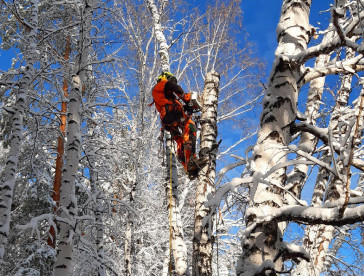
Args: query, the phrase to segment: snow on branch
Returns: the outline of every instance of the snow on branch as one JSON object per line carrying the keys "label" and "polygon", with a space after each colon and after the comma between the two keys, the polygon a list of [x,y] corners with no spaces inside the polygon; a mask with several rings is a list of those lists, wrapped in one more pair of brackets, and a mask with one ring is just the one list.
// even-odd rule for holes
{"label": "snow on branch", "polygon": [[320,139],[327,145],[328,143],[328,129],[326,128],[321,128],[306,122],[301,122],[294,125],[294,130],[297,131],[302,131],[307,132],[315,136]]}
{"label": "snow on branch", "polygon": [[292,221],[305,223],[312,224],[323,224],[327,225],[340,226],[348,224],[352,224],[364,221],[364,205],[348,208],[344,211],[342,218],[340,218],[340,206],[332,208],[313,207],[301,206],[288,206],[278,209],[274,217],[277,221]]}
{"label": "snow on branch", "polygon": [[[324,144],[331,147],[333,152],[340,154],[340,150],[339,147],[330,143],[330,132],[328,128],[321,128],[310,124],[306,122],[301,122],[294,125],[293,128],[294,131],[304,131],[309,133],[315,136],[321,140]],[[307,158],[312,158],[309,160],[315,160],[316,163],[327,168],[328,165],[323,165],[326,164],[313,157],[301,150],[300,150],[295,146],[290,146],[290,149],[298,154]],[[360,170],[364,171],[364,161],[358,158],[353,158],[351,165]]]}
{"label": "snow on branch", "polygon": [[133,213],[137,216],[140,216],[139,212],[129,204],[126,201],[115,198],[107,198],[106,200],[114,202],[117,202],[125,206],[129,211]]}
{"label": "snow on branch", "polygon": [[272,221],[281,222],[285,221],[289,221],[313,225],[318,224],[323,224],[327,225],[340,226],[348,224],[352,224],[364,221],[364,205],[354,207],[345,209],[343,215],[340,214],[341,206],[336,206],[332,208],[315,207],[294,205],[292,206],[285,206],[280,208],[272,209],[272,214],[269,216],[257,217],[255,222],[248,227],[246,229],[243,234],[243,239],[247,238],[259,225]]}
{"label": "snow on branch", "polygon": [[215,195],[211,198],[205,204],[206,207],[218,207],[224,195],[229,192],[233,190],[237,187],[242,185],[246,185],[252,183],[253,183],[253,177],[249,177],[247,178],[234,178],[229,182],[224,185],[216,191]]}
{"label": "snow on branch", "polygon": [[299,53],[299,54],[287,56],[287,58],[299,64],[303,64],[307,61],[322,54],[328,54],[334,50],[342,46],[347,46],[355,50],[360,53],[364,50],[360,45],[349,39],[353,36],[353,33],[360,22],[360,18],[364,17],[364,11],[361,12],[358,17],[353,18],[353,20],[347,25],[344,30],[339,23],[339,18],[342,14],[341,10],[333,7],[331,12],[332,16],[332,24],[329,25],[327,32],[337,31],[337,36],[330,40],[321,42],[320,44],[311,47]]}
{"label": "snow on branch", "polygon": [[303,151],[299,149],[298,148],[296,145],[289,145],[288,148],[289,149],[294,152],[300,155],[317,164],[323,167],[332,173],[336,176],[338,176],[338,175],[335,169],[331,168],[328,164],[318,159]]}
{"label": "snow on branch", "polygon": [[229,164],[220,170],[218,174],[217,179],[215,186],[218,186],[221,182],[225,174],[229,171],[239,166],[245,165],[247,163],[246,160],[240,160],[236,162],[235,163]]}
{"label": "snow on branch", "polygon": [[283,242],[282,244],[283,250],[283,254],[282,254],[284,259],[303,259],[307,261],[308,263],[310,260],[310,256],[309,254],[304,247],[299,246],[294,244],[290,244]]}
{"label": "snow on branch", "polygon": [[34,231],[36,234],[38,239],[40,240],[40,233],[38,227],[39,222],[45,220],[47,220],[50,226],[54,228],[52,229],[57,229],[57,227],[54,221],[54,219],[53,214],[45,214],[32,218],[30,222],[24,225],[17,225],[14,227],[22,232],[28,229],[32,229],[31,237],[32,235],[33,237]]}
{"label": "snow on branch", "polygon": [[364,69],[364,65],[353,62],[357,62],[358,58],[354,58],[349,60],[345,61],[336,62],[335,64],[320,68],[306,68],[306,70],[302,79],[303,84],[305,84],[317,78],[326,76],[330,75],[334,75],[342,73],[347,73],[363,71]]}

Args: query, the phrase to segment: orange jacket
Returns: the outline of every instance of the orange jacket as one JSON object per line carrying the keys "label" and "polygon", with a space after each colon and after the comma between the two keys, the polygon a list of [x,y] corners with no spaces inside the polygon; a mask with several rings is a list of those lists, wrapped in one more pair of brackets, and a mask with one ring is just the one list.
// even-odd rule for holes
{"label": "orange jacket", "polygon": [[189,93],[188,95],[186,95],[181,87],[174,82],[173,81],[161,80],[161,81],[157,83],[153,89],[152,94],[154,101],[155,104],[157,109],[160,114],[161,119],[163,119],[166,114],[165,108],[163,108],[167,105],[172,105],[175,103],[182,107],[180,103],[176,100],[174,93],[178,96],[184,101],[188,100]]}
{"label": "orange jacket", "polygon": [[153,89],[152,94],[154,101],[155,104],[158,111],[161,115],[161,119],[162,118],[166,115],[161,113],[165,113],[164,109],[163,109],[165,105],[171,105],[173,104],[173,100],[172,99],[170,100],[166,98],[165,91],[165,86],[168,81],[166,80],[161,80],[161,81],[157,83]]}

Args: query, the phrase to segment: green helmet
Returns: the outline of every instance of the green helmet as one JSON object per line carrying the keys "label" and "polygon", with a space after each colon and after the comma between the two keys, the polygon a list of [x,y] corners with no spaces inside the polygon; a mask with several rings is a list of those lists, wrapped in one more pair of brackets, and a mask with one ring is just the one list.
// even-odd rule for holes
{"label": "green helmet", "polygon": [[162,80],[175,81],[173,82],[177,83],[177,80],[175,76],[171,73],[166,71],[167,72],[162,72],[162,74],[157,78],[157,82],[160,82]]}

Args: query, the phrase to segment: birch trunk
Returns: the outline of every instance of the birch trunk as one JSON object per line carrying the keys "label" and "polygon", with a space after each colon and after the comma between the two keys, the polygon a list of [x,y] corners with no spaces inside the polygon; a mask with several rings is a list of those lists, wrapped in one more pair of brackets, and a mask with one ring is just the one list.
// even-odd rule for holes
{"label": "birch trunk", "polygon": [[203,106],[201,116],[201,140],[200,149],[208,149],[209,155],[208,164],[199,171],[198,176],[198,183],[196,189],[196,196],[195,219],[194,227],[193,250],[193,276],[212,276],[213,237],[212,235],[213,225],[212,216],[208,216],[211,208],[205,206],[204,203],[208,201],[207,197],[215,192],[216,162],[216,150],[211,151],[216,143],[217,135],[217,113],[218,103],[219,83],[220,75],[214,71],[210,71],[206,76],[203,94]]}
{"label": "birch trunk", "polygon": [[85,82],[91,44],[90,35],[93,10],[96,4],[96,0],[85,0],[81,9],[82,16],[85,20],[81,23],[80,30],[78,52],[75,64],[75,73],[72,79],[72,88],[69,95],[69,108],[67,116],[68,120],[67,125],[67,132],[66,134],[67,142],[65,164],[63,170],[60,197],[60,210],[59,214],[60,218],[58,222],[59,228],[59,241],[57,249],[57,258],[55,266],[55,276],[66,276],[71,274],[72,270],[73,240],[74,230],[76,226],[77,206],[77,199],[75,193],[75,186],[77,177],[79,160],[81,153],[81,109],[83,86]]}
{"label": "birch trunk", "polygon": [[128,217],[128,221],[126,227],[125,235],[124,256],[124,263],[125,261],[124,272],[125,276],[131,276],[131,272],[132,254],[132,248],[131,250],[132,244],[132,237],[133,221]]}
{"label": "birch trunk", "polygon": [[[104,242],[104,228],[103,217],[102,194],[98,188],[98,175],[96,165],[97,163],[95,153],[98,150],[93,146],[92,139],[93,138],[96,140],[99,137],[95,137],[95,133],[93,133],[92,128],[93,124],[88,121],[88,127],[90,135],[88,136],[89,141],[90,153],[87,153],[87,157],[89,165],[90,181],[90,186],[94,201],[94,204],[93,208],[95,220],[96,236],[96,241],[95,241],[97,257],[98,265],[97,276],[106,276],[106,269],[104,265],[105,261]],[[89,114],[90,118],[93,115]]]}
{"label": "birch trunk", "polygon": [[106,270],[104,264],[105,259],[104,244],[104,225],[102,217],[103,214],[102,205],[100,194],[97,187],[97,173],[95,169],[95,161],[90,159],[90,178],[91,190],[93,195],[95,199],[95,210],[94,210],[96,229],[96,247],[97,257],[99,262],[98,269],[98,276],[106,276]]}
{"label": "birch trunk", "polygon": [[[63,85],[62,89],[64,94],[63,93],[64,98],[61,105],[60,123],[59,127],[61,134],[58,138],[57,154],[55,172],[53,190],[52,198],[56,205],[53,211],[56,213],[59,207],[60,193],[62,174],[63,165],[64,159],[63,160],[64,150],[64,140],[66,127],[67,113],[67,103],[66,99],[68,98],[68,81],[66,77],[64,77]],[[56,232],[52,225],[49,231],[48,245],[55,249],[56,243]],[[66,43],[64,58],[65,61],[68,61],[71,50],[70,40],[70,36],[67,36]]]}
{"label": "birch trunk", "polygon": [[75,217],[77,214],[77,201],[75,193],[75,185],[77,176],[81,147],[81,134],[80,130],[81,118],[80,109],[82,84],[79,75],[74,75],[72,81],[73,86],[70,92],[70,97],[68,116],[67,138],[66,157],[62,180],[60,195],[60,206],[59,215],[61,219],[58,221],[59,229],[58,237],[59,241],[57,249],[57,258],[55,268],[55,276],[66,276],[71,274],[72,268],[72,261],[74,228],[76,225]]}
{"label": "birch trunk", "polygon": [[170,252],[168,246],[165,251],[165,255],[164,258],[162,271],[161,275],[164,276],[169,276],[170,259]]}
{"label": "birch trunk", "polygon": [[[253,161],[251,165],[254,181],[250,191],[250,201],[246,216],[247,227],[256,221],[256,217],[264,217],[273,213],[275,209],[284,205],[281,190],[263,183],[259,180],[275,165],[286,161],[286,157],[283,148],[289,144],[291,139],[290,126],[294,123],[297,113],[297,100],[299,89],[297,82],[302,76],[302,66],[292,64],[283,56],[298,54],[306,49],[310,38],[309,14],[311,1],[295,1],[285,0],[282,5],[281,16],[277,29],[278,46],[275,54],[276,56],[270,77],[267,91],[263,101],[263,110],[260,121],[260,129],[258,133],[258,140],[253,153]],[[242,258],[239,262],[237,272],[239,276],[264,274],[275,275],[282,270],[283,262],[279,254],[282,249],[282,233],[277,223],[273,221],[257,226],[243,242],[243,253]],[[286,178],[285,168],[272,172],[265,180],[283,186]]]}
{"label": "birch trunk", "polygon": [[[170,218],[170,231],[171,247],[173,255],[173,259],[175,267],[175,272],[179,275],[187,275],[187,247],[184,241],[183,227],[179,208],[178,189],[177,163],[175,155],[173,151],[170,137],[168,137],[166,147],[167,172],[166,181],[166,196],[168,199],[168,211]],[[172,184],[172,190],[170,189]]]}
{"label": "birch trunk", "polygon": [[[132,255],[134,254],[133,239],[132,241],[134,229],[134,221],[135,217],[134,213],[130,212],[128,215],[127,226],[126,224],[125,241],[125,249],[124,253],[125,253],[124,259],[125,263],[124,272],[125,272],[125,276],[131,276],[132,274]],[[135,201],[135,196],[137,180],[132,185],[131,190],[129,196],[129,200],[130,206],[134,207]],[[138,173],[136,170],[136,174]]]}
{"label": "birch trunk", "polygon": [[[312,225],[305,228],[305,236],[303,242],[304,246],[311,256],[311,262],[309,263],[303,260],[298,266],[293,275],[305,276],[312,275],[319,275],[324,267],[324,264],[329,247],[334,235],[335,227],[328,225]],[[343,76],[341,80],[341,87],[339,91],[336,105],[329,123],[329,127],[331,127],[335,137],[339,140],[344,131],[338,128],[339,119],[343,114],[347,105],[351,88],[352,75],[348,74]],[[324,197],[326,186],[330,176],[329,172],[324,168],[320,168],[314,189],[314,191],[311,206],[316,207],[321,206],[324,201]],[[334,176],[328,187],[325,202],[331,201],[339,199],[340,195],[339,188],[344,196],[345,194],[341,187],[343,186],[341,181]],[[332,154],[327,153],[323,161],[330,163],[332,159]],[[338,164],[339,174],[345,173],[343,163]],[[352,50],[347,50],[347,55],[350,59],[354,54]]]}
{"label": "birch trunk", "polygon": [[[171,217],[170,220],[170,232],[171,246],[174,260],[175,268],[177,275],[186,275],[187,271],[187,247],[183,237],[183,228],[180,214],[178,206],[178,190],[177,192],[178,183],[176,159],[175,154],[171,151],[172,143],[170,135],[166,140],[166,148],[167,170],[166,181],[167,179],[166,191],[168,205],[168,211]],[[162,30],[161,17],[155,4],[154,0],[148,0],[147,4],[152,16],[154,32],[158,45],[162,71],[170,71],[168,45]],[[170,189],[169,182],[172,174],[172,198],[170,201]],[[170,163],[170,156],[172,153],[172,163]],[[168,1],[164,1],[163,3],[165,6]],[[169,262],[172,262],[171,258]]]}
{"label": "birch trunk", "polygon": [[[162,30],[161,19],[161,17],[155,4],[154,0],[147,0],[147,4],[152,16],[154,31],[155,36],[158,43],[160,59],[162,71],[170,71],[169,57],[167,40],[166,39]],[[168,0],[164,1],[164,2],[168,3]]]}
{"label": "birch trunk", "polygon": [[[308,93],[307,104],[305,112],[305,117],[307,118],[305,122],[312,125],[316,125],[316,118],[319,113],[323,91],[324,91],[325,77],[317,78],[310,82],[310,87]],[[287,177],[287,187],[295,196],[299,198],[304,185],[309,166],[305,164],[299,164],[294,167],[291,173]],[[318,138],[314,135],[308,132],[302,132],[298,147],[309,154],[312,154],[315,149],[318,142]],[[315,68],[320,68],[325,67],[330,59],[330,55],[323,54],[316,58],[315,64]],[[323,43],[326,43],[332,39],[336,33],[332,26],[328,28],[333,29],[323,37]],[[296,204],[295,200],[288,196],[288,203]],[[305,160],[305,158],[301,156],[297,156],[297,160]]]}
{"label": "birch trunk", "polygon": [[[335,176],[329,183],[326,194],[325,202],[339,201],[342,206],[350,198],[345,196],[350,192],[351,168],[350,160],[352,153],[348,154],[342,151],[337,159],[336,167],[341,178]],[[316,254],[313,255],[314,265],[314,272],[318,274],[322,272],[329,249],[329,246],[333,239],[335,230],[334,226],[319,225],[318,233],[313,245]],[[351,132],[350,137],[355,137],[350,141],[348,138],[349,147],[355,147],[355,145],[349,143],[356,140],[356,136],[357,134],[355,126],[351,127],[340,127],[341,123],[339,118],[345,114],[344,106],[346,102],[347,105],[349,96],[351,89],[345,90],[344,88],[338,100],[338,112],[333,116],[335,129],[334,134],[337,131],[336,135],[338,135],[338,141],[342,140],[348,132]],[[363,108],[364,90],[363,86],[355,109],[358,111]],[[359,112],[358,112],[356,120],[355,120],[358,126],[358,129],[362,129],[363,125],[363,119]],[[351,74],[345,79],[350,78],[350,84],[351,82]],[[344,155],[347,158],[343,158]]]}
{"label": "birch trunk", "polygon": [[24,56],[26,61],[25,71],[23,76],[19,82],[19,88],[17,92],[15,105],[12,111],[12,116],[10,144],[10,148],[0,180],[0,263],[3,261],[5,244],[6,245],[10,228],[11,214],[11,208],[17,171],[18,170],[19,154],[21,150],[23,127],[28,92],[35,76],[35,69],[34,64],[36,61],[37,56],[36,49],[36,44],[38,20],[38,0],[30,0],[31,10],[30,20],[32,28],[26,36]]}

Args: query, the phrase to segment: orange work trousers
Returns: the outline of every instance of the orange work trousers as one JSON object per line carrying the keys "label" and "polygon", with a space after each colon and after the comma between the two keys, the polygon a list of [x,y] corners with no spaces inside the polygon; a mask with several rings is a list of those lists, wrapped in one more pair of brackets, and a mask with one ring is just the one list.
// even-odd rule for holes
{"label": "orange work trousers", "polygon": [[[165,106],[161,111],[161,117],[163,114],[162,122],[165,129],[170,132],[173,139],[177,144],[177,156],[179,160],[182,164],[186,171],[188,170],[188,164],[191,157],[195,157],[196,147],[196,125],[188,115],[184,113],[182,105],[175,103],[172,107],[172,105]],[[173,120],[176,119],[176,121]]]}

